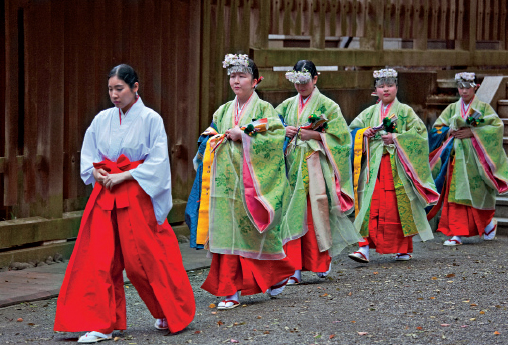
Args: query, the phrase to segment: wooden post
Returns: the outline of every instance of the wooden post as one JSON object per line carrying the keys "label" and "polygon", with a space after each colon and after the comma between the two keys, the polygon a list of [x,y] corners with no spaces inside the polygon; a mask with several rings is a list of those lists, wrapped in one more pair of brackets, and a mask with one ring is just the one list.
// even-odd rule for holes
{"label": "wooden post", "polygon": [[9,206],[15,205],[17,201],[17,173],[18,166],[17,162],[18,124],[19,109],[18,104],[19,99],[18,76],[19,67],[18,60],[18,6],[16,1],[5,1],[5,67],[6,73],[5,106],[5,151],[6,167],[4,177],[4,205]]}
{"label": "wooden post", "polygon": [[271,17],[270,16],[271,11],[270,8],[270,0],[259,0],[259,20],[257,24],[255,38],[253,44],[253,48],[264,49],[268,48],[268,37],[270,30]]}
{"label": "wooden post", "polygon": [[417,5],[416,15],[414,19],[414,35],[415,37],[414,42],[413,49],[420,50],[427,50],[428,34],[428,26],[429,4],[429,0],[416,0],[419,2]]}
{"label": "wooden post", "polygon": [[64,11],[60,10],[65,7],[64,0],[55,0],[51,2],[51,34],[49,43],[51,51],[50,60],[50,77],[51,87],[49,91],[50,100],[49,105],[48,132],[46,138],[46,148],[45,157],[50,163],[48,169],[48,180],[49,184],[46,216],[50,218],[61,218],[63,211],[63,181],[62,176],[63,172],[63,141],[64,111],[64,33],[62,29],[64,26]]}
{"label": "wooden post", "polygon": [[366,1],[366,5],[364,8],[365,13],[364,20],[364,26],[365,30],[364,37],[360,39],[360,48],[379,51],[383,50],[383,46],[384,32],[383,33],[384,10],[383,1]]}
{"label": "wooden post", "polygon": [[200,86],[200,107],[199,130],[202,131],[209,125],[210,103],[210,59],[212,55],[211,48],[211,36],[210,34],[212,30],[211,17],[211,0],[204,0],[202,3],[201,46],[200,69],[201,69]]}
{"label": "wooden post", "polygon": [[468,49],[470,53],[470,64],[474,64],[474,54],[476,50],[477,32],[477,17],[478,15],[476,10],[477,8],[477,0],[469,0],[469,10],[468,14],[469,20],[468,27],[469,35],[469,44]]}
{"label": "wooden post", "polygon": [[500,35],[500,49],[503,50],[507,50],[508,48],[508,36],[506,32],[508,29],[506,22],[508,18],[508,0],[501,0],[500,3],[500,25],[499,29]]}
{"label": "wooden post", "polygon": [[323,49],[325,48],[325,20],[326,0],[314,0],[311,10],[311,40],[310,45],[312,48]]}

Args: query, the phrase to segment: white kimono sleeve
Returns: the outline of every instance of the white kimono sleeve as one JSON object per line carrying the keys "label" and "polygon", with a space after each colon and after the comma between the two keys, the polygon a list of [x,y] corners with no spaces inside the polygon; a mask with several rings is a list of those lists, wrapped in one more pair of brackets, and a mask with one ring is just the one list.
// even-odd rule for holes
{"label": "white kimono sleeve", "polygon": [[172,207],[171,182],[171,176],[168,152],[167,137],[162,119],[159,115],[151,117],[147,126],[150,126],[149,131],[149,140],[150,148],[147,155],[144,158],[144,162],[136,168],[131,171],[132,176],[139,184],[144,191],[151,197],[156,218],[159,224],[163,223]]}
{"label": "white kimono sleeve", "polygon": [[85,134],[81,151],[80,166],[80,174],[82,179],[86,185],[92,184],[93,186],[95,183],[95,179],[93,175],[93,163],[98,162],[97,155],[97,145],[95,128],[97,116],[92,122]]}

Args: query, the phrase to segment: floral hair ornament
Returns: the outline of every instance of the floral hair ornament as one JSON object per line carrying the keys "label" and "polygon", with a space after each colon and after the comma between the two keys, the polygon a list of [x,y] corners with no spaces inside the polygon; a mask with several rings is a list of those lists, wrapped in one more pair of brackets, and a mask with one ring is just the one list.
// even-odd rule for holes
{"label": "floral hair ornament", "polygon": [[305,68],[301,71],[296,71],[294,70],[286,72],[285,76],[291,83],[296,84],[305,84],[309,82],[312,78],[310,71],[309,73]]}
{"label": "floral hair ornament", "polygon": [[229,75],[232,73],[248,73],[253,75],[253,71],[249,66],[248,55],[244,54],[226,54],[223,63],[223,68],[227,68],[227,74]]}
{"label": "floral hair ornament", "polygon": [[475,82],[475,73],[471,72],[460,72],[462,73],[457,73],[455,76],[455,80],[457,84],[457,87],[462,88],[467,88],[476,87],[477,85]]}
{"label": "floral hair ornament", "polygon": [[373,76],[375,79],[375,86],[378,87],[385,84],[397,84],[397,79],[398,73],[396,70],[392,69],[382,69],[380,70],[376,70],[373,72]]}

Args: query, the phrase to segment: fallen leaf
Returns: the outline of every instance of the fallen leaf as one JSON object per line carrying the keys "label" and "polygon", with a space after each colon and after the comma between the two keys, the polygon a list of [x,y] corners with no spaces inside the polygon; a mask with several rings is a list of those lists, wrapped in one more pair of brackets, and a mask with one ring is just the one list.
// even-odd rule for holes
{"label": "fallen leaf", "polygon": [[329,339],[331,339],[335,337],[335,334],[331,334],[329,337]]}
{"label": "fallen leaf", "polygon": [[35,324],[33,323],[28,323],[29,326],[35,326]]}
{"label": "fallen leaf", "polygon": [[465,300],[461,302],[467,303],[471,302],[469,301],[471,300]]}
{"label": "fallen leaf", "polygon": [[357,331],[358,335],[364,336],[362,335],[366,335],[369,333],[367,332],[358,332]]}
{"label": "fallen leaf", "polygon": [[471,318],[468,320],[473,321],[477,320],[475,319],[477,318]]}
{"label": "fallen leaf", "polygon": [[262,317],[261,316],[257,316],[257,319],[261,319]]}
{"label": "fallen leaf", "polygon": [[500,335],[500,332],[496,331],[493,333],[496,335]]}
{"label": "fallen leaf", "polygon": [[473,307],[478,305],[476,304],[472,303],[474,304],[470,304],[470,306],[474,306]]}
{"label": "fallen leaf", "polygon": [[114,340],[115,342],[120,340],[121,338],[117,336],[117,337],[114,338]]}
{"label": "fallen leaf", "polygon": [[465,328],[469,326],[467,325],[462,325],[461,328]]}
{"label": "fallen leaf", "polygon": [[374,275],[377,275],[379,273],[377,272],[373,272]]}
{"label": "fallen leaf", "polygon": [[349,292],[348,296],[351,296],[352,294],[352,292]]}
{"label": "fallen leaf", "polygon": [[23,322],[23,318],[19,318],[18,317],[17,322]]}
{"label": "fallen leaf", "polygon": [[433,280],[437,280],[439,278],[435,277],[430,278]]}
{"label": "fallen leaf", "polygon": [[485,315],[485,311],[480,311],[479,313],[483,315],[484,313]]}
{"label": "fallen leaf", "polygon": [[218,326],[220,326],[224,324],[223,322],[219,320],[217,323]]}
{"label": "fallen leaf", "polygon": [[435,299],[435,297],[430,297],[430,299]]}
{"label": "fallen leaf", "polygon": [[446,277],[448,278],[455,277],[455,274],[451,273],[453,274],[447,274]]}
{"label": "fallen leaf", "polygon": [[421,326],[415,328],[418,330],[422,330],[423,328],[424,327],[419,327]]}
{"label": "fallen leaf", "polygon": [[211,314],[216,315],[218,313],[215,311],[213,312],[211,312]]}
{"label": "fallen leaf", "polygon": [[355,323],[357,322],[353,320],[352,322],[351,320],[351,323]]}
{"label": "fallen leaf", "polygon": [[423,300],[423,298],[417,298],[417,300]]}
{"label": "fallen leaf", "polygon": [[451,325],[449,324],[441,324],[442,327],[448,327]]}
{"label": "fallen leaf", "polygon": [[195,334],[200,334],[201,332],[202,331],[198,330],[193,333]]}
{"label": "fallen leaf", "polygon": [[329,295],[326,293],[323,294],[319,296],[321,297],[325,297]]}
{"label": "fallen leaf", "polygon": [[232,339],[231,338],[230,343],[239,343],[239,341],[234,339]]}
{"label": "fallen leaf", "polygon": [[269,331],[265,331],[262,333],[266,334],[270,334],[270,332]]}

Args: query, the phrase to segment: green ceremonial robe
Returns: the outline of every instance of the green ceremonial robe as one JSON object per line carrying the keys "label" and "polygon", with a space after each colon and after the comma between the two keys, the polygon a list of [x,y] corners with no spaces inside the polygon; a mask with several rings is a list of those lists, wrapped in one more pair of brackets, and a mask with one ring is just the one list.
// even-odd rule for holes
{"label": "green ceremonial robe", "polygon": [[[239,121],[240,126],[246,125],[255,120],[268,118],[268,130],[251,136],[243,133],[241,142],[227,141],[216,148],[212,169],[209,220],[209,249],[212,253],[240,255],[247,258],[260,259],[284,259],[283,244],[293,237],[291,231],[283,232],[280,227],[283,213],[289,200],[288,185],[285,175],[284,157],[282,150],[285,134],[285,130],[272,106],[259,98],[255,91],[245,107]],[[234,126],[235,102],[230,101],[219,108],[213,115],[213,121],[217,127],[218,133],[223,133]],[[246,205],[246,192],[252,194],[252,189],[256,192],[254,197],[264,209],[264,214],[269,214],[264,221],[268,222],[268,226],[261,230],[255,225],[256,212],[251,213]],[[254,186],[246,190],[244,182],[244,169],[249,169],[252,176]]]}
{"label": "green ceremonial robe", "polygon": [[[470,127],[473,133],[473,138],[459,139],[453,139],[453,147],[455,162],[449,192],[448,202],[471,206],[477,209],[494,210],[496,202],[496,193],[502,194],[508,192],[508,162],[503,146],[503,138],[504,128],[503,123],[490,105],[474,97],[470,106],[474,110],[478,111],[482,116],[484,122],[479,123],[476,127],[468,125],[461,114],[461,100],[451,104],[445,109],[436,121],[433,127],[439,129],[445,125],[451,130],[456,130],[462,127]],[[436,158],[436,164],[431,163],[433,174],[437,174],[441,168],[440,160]]]}
{"label": "green ceremonial robe", "polygon": [[[419,234],[422,240],[432,239],[433,235],[425,214],[425,207],[437,202],[439,195],[436,190],[430,170],[427,131],[424,124],[411,107],[401,103],[395,98],[387,115],[396,114],[398,118],[395,131],[393,134],[394,144],[384,145],[381,136],[387,133],[383,130],[379,131],[374,137],[368,140],[369,161],[365,160],[362,164],[358,187],[358,194],[360,209],[356,217],[354,224],[363,237],[367,237],[370,211],[370,205],[381,160],[384,153],[389,153],[390,157],[399,214],[404,235],[409,236]],[[350,125],[350,129],[373,127],[377,126],[382,122],[381,113],[381,102],[366,109],[355,118]],[[367,173],[369,177],[367,182]]]}
{"label": "green ceremonial robe", "polygon": [[[307,122],[310,114],[323,115],[328,119],[328,127],[321,135],[322,142],[313,139],[305,141],[295,137],[295,146],[290,145],[286,159],[288,179],[291,187],[291,199],[288,210],[283,219],[282,226],[288,233],[290,229],[299,234],[305,234],[307,230],[307,199],[309,195],[309,184],[321,186],[322,192],[310,194],[310,201],[316,235],[321,252],[328,250],[331,257],[337,254],[348,245],[356,243],[361,239],[347,216],[351,213],[354,207],[350,160],[351,148],[351,139],[347,125],[338,104],[321,94],[316,87],[299,115],[300,95],[287,99],[276,108],[277,113],[282,116],[287,125],[298,127]],[[308,164],[313,164],[309,170]]]}

